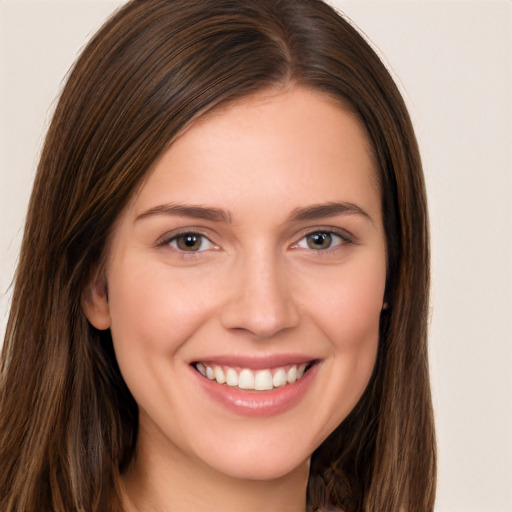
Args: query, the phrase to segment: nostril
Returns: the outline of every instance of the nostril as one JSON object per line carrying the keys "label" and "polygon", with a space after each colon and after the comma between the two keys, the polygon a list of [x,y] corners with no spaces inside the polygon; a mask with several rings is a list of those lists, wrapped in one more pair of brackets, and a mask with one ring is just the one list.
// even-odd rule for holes
{"label": "nostril", "polygon": [[266,339],[276,335],[280,332],[295,327],[299,322],[299,316],[298,312],[291,302],[280,303],[267,299],[262,298],[258,304],[253,301],[243,300],[236,300],[224,307],[221,314],[221,323],[227,329],[250,333],[256,339]]}

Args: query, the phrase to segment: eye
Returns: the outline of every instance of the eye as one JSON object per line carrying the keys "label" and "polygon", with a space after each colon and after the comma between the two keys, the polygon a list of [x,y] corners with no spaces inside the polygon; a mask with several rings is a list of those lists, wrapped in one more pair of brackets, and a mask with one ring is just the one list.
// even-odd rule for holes
{"label": "eye", "polygon": [[167,241],[168,245],[180,251],[187,252],[200,252],[218,247],[210,241],[207,237],[199,233],[191,232],[187,232],[176,235]]}
{"label": "eye", "polygon": [[348,239],[329,231],[316,231],[304,236],[295,246],[306,249],[321,250],[327,250],[349,241]]}

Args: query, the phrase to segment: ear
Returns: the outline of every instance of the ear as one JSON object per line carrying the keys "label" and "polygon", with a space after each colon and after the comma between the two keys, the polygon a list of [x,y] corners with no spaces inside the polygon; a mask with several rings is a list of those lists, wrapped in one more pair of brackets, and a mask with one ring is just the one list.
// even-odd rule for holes
{"label": "ear", "polygon": [[82,298],[82,308],[88,320],[96,329],[103,330],[110,328],[111,324],[111,319],[108,301],[107,284],[105,278],[101,275],[96,275],[91,281],[84,291]]}

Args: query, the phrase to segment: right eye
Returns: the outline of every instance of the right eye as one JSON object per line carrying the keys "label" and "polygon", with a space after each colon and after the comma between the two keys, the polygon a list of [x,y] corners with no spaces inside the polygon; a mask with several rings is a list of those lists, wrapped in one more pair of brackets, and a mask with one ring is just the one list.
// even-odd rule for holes
{"label": "right eye", "polygon": [[205,236],[199,233],[191,232],[185,232],[174,236],[166,241],[166,243],[175,249],[184,252],[201,252],[218,247]]}

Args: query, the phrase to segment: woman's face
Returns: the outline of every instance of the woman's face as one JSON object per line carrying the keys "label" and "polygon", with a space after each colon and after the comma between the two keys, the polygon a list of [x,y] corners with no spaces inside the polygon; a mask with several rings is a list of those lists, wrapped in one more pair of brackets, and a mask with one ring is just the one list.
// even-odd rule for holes
{"label": "woman's face", "polygon": [[155,460],[182,460],[240,478],[267,479],[279,477],[307,463],[312,452],[344,420],[362,394],[374,367],[386,276],[386,253],[379,190],[366,136],[355,116],[321,94],[296,87],[286,92],[260,94],[203,117],[170,146],[156,163],[148,178],[115,227],[106,268],[107,300],[100,281],[95,282],[85,309],[91,323],[102,329],[110,327],[120,370],[140,409],[139,448]]}

